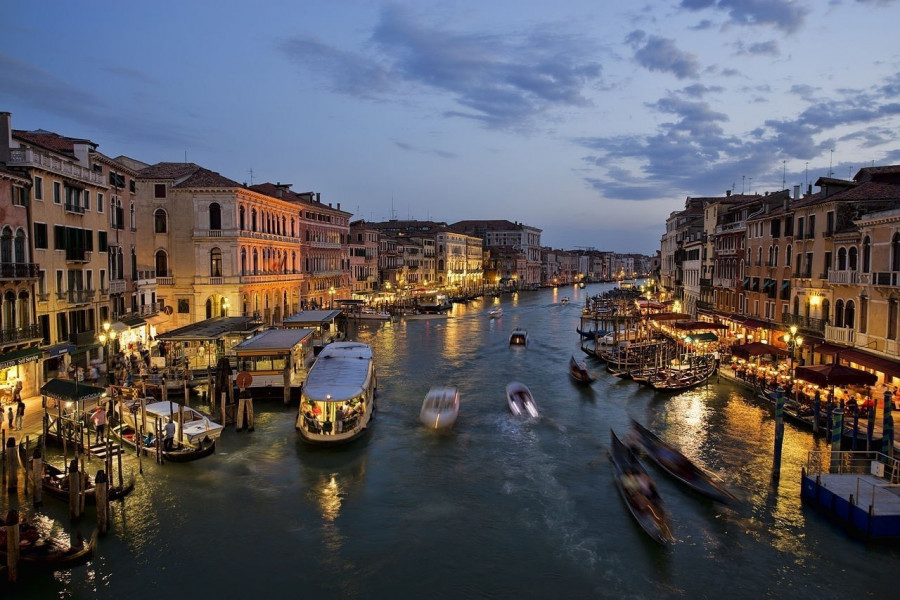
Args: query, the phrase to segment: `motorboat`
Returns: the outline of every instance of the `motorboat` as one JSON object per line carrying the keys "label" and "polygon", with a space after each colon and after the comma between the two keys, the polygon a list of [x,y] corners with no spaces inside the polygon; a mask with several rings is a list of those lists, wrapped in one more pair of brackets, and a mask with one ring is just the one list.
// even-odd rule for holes
{"label": "motorboat", "polygon": [[454,387],[432,387],[428,392],[423,402],[420,413],[420,420],[427,428],[438,430],[451,428],[457,419],[459,409],[459,397],[458,390]]}
{"label": "motorboat", "polygon": [[509,339],[509,345],[516,345],[527,346],[528,340],[528,335],[526,330],[516,327],[511,333]]}
{"label": "motorboat", "polygon": [[[143,451],[149,455],[160,451],[164,459],[171,462],[187,462],[214,454],[216,441],[220,436],[224,427],[195,409],[170,401],[157,401],[151,398],[137,398],[119,402],[115,408],[119,423],[110,430],[124,444]],[[171,449],[158,448],[164,437],[164,427],[170,419],[176,424],[174,440]]]}
{"label": "motorboat", "polygon": [[527,416],[535,418],[539,417],[539,413],[532,395],[527,386],[520,382],[514,381],[507,384],[506,391],[508,406],[511,412],[517,416]]}
{"label": "motorboat", "polygon": [[577,361],[574,356],[571,355],[569,365],[569,372],[573,379],[579,383],[590,385],[595,379],[593,375],[589,372],[585,363]]}
{"label": "motorboat", "polygon": [[569,297],[563,297],[561,298],[560,299],[560,303],[564,304],[568,304],[570,301]]}
{"label": "motorboat", "polygon": [[492,308],[489,312],[489,318],[494,319],[501,317],[503,313],[503,309],[500,307],[495,307],[497,308]]}
{"label": "motorboat", "polygon": [[391,314],[387,312],[378,310],[371,308],[363,307],[357,315],[358,319],[365,320],[387,321],[391,320]]}
{"label": "motorboat", "polygon": [[654,482],[630,447],[624,444],[616,435],[614,431],[610,430],[611,440],[609,456],[614,468],[613,474],[616,486],[628,509],[641,528],[654,540],[660,544],[667,545],[674,542],[669,525],[667,512]]}

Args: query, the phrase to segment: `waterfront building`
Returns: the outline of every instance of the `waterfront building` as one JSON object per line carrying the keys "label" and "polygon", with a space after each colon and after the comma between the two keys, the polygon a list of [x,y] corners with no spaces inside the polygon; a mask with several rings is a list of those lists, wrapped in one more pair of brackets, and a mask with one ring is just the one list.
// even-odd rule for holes
{"label": "waterfront building", "polygon": [[541,252],[542,271],[541,278],[541,286],[567,285],[581,281],[588,268],[586,259],[574,252],[546,247]]}
{"label": "waterfront building", "polygon": [[138,216],[140,221],[153,225],[139,230],[139,264],[154,264],[159,300],[173,316],[160,326],[163,332],[215,317],[234,315],[255,316],[270,325],[280,323],[285,315],[299,310],[301,290],[300,249],[297,239],[299,229],[297,204],[246,187],[219,174],[192,163],[173,163],[164,162],[147,167],[138,173]]}
{"label": "waterfront building", "polygon": [[[452,230],[477,238],[483,239],[483,248],[512,248],[524,254],[524,270],[515,273],[515,280],[519,288],[541,285],[541,236],[542,230],[521,223],[504,220],[463,220],[449,225]],[[512,275],[508,275],[509,279],[513,280]]]}
{"label": "waterfront building", "polygon": [[41,329],[37,323],[33,309],[39,265],[33,262],[28,221],[28,207],[31,202],[32,180],[2,167],[9,157],[9,145],[0,141],[0,203],[0,291],[0,398],[5,403],[10,401],[17,386],[21,384],[22,396],[35,394],[41,383],[40,372],[42,352],[39,346],[44,342]]}
{"label": "waterfront building", "polygon": [[349,248],[350,274],[349,282],[351,295],[369,295],[378,290],[378,264],[379,234],[377,230],[370,228],[364,220],[352,221],[349,226],[350,235]]}
{"label": "waterfront building", "polygon": [[[4,146],[5,161],[8,168],[22,174],[32,185],[29,209],[32,226],[31,246],[34,263],[40,265],[35,283],[37,292],[33,311],[47,351],[41,374],[42,381],[55,376],[69,360],[86,370],[91,362],[101,358],[97,336],[100,325],[109,313],[109,298],[97,292],[108,287],[109,265],[107,229],[113,215],[110,210],[112,198],[121,198],[107,183],[101,169],[92,166],[91,155],[98,145],[88,140],[66,137],[52,132],[11,130],[9,113],[2,113],[0,130],[7,132],[0,145]],[[20,314],[32,310],[24,307],[30,300],[21,303]]]}
{"label": "waterfront building", "polygon": [[[682,264],[684,257],[683,243],[685,239],[702,231],[703,223],[703,199],[688,197],[685,202],[685,210],[671,212],[666,222],[666,230],[661,239],[662,259],[660,269],[660,286],[670,298],[675,298],[681,301],[683,297],[683,283]],[[613,272],[609,274],[614,277],[617,272]]]}
{"label": "waterfront building", "polygon": [[446,228],[437,232],[435,237],[436,247],[436,283],[438,287],[444,288],[455,293],[472,294],[481,289],[483,269],[482,260],[482,239]]}

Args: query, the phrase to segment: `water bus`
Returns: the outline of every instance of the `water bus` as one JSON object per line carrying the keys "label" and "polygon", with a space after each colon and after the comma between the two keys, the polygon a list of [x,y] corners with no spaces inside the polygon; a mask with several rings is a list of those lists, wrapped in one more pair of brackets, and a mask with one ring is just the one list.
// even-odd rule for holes
{"label": "water bus", "polygon": [[369,345],[358,342],[334,342],[326,346],[319,354],[308,374],[302,389],[300,406],[295,428],[306,443],[321,445],[332,445],[350,442],[365,433],[375,411],[375,392],[377,380],[372,350]]}
{"label": "water bus", "polygon": [[253,396],[274,396],[283,395],[286,403],[292,396],[297,397],[308,365],[313,359],[313,347],[314,329],[291,328],[289,329],[270,329],[240,343],[234,347],[238,372],[245,372],[251,375],[252,379],[248,389]]}

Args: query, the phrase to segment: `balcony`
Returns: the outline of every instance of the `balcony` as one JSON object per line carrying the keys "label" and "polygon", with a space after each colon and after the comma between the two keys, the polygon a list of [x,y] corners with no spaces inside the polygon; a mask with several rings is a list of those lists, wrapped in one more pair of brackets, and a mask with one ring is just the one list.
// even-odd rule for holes
{"label": "balcony", "polygon": [[150,316],[156,314],[161,311],[163,305],[162,301],[157,301],[156,304],[151,304],[143,305],[139,306],[138,314],[143,317]]}
{"label": "balcony", "polygon": [[35,279],[39,276],[39,265],[35,263],[25,263],[5,262],[0,264],[0,279],[5,280],[12,280]]}
{"label": "balcony", "polygon": [[92,330],[88,331],[70,333],[69,342],[78,346],[86,346],[93,343],[96,337],[96,332]]}
{"label": "balcony", "polygon": [[156,279],[157,285],[162,286],[174,286],[174,276],[157,276]]}
{"label": "balcony", "polygon": [[16,148],[10,150],[10,159],[6,166],[15,167],[35,167],[46,171],[52,172],[105,188],[107,188],[103,174],[71,162],[61,160],[48,152],[47,153],[31,148]]}
{"label": "balcony", "polygon": [[860,283],[859,273],[856,271],[837,271],[833,270],[828,273],[827,279],[829,284],[838,285],[856,285]]}
{"label": "balcony", "polygon": [[738,287],[738,280],[733,278],[720,278],[718,277],[713,279],[713,286],[732,289]]}
{"label": "balcony", "polygon": [[92,252],[88,250],[72,249],[66,249],[66,261],[70,263],[85,263],[90,262],[91,258]]}
{"label": "balcony", "polygon": [[837,327],[829,325],[825,325],[825,340],[828,342],[832,342],[847,345],[854,345],[854,329],[845,327]]}
{"label": "balcony", "polygon": [[81,205],[72,203],[66,202],[64,206],[65,212],[72,214],[83,215],[85,212],[85,207]]}
{"label": "balcony", "polygon": [[99,293],[102,298],[105,298],[109,296],[110,292],[109,287],[105,288],[101,287],[100,289],[99,287]]}
{"label": "balcony", "polygon": [[897,287],[900,279],[900,272],[894,271],[888,272],[875,272],[871,274],[871,285],[882,287]]}
{"label": "balcony", "polygon": [[49,300],[49,296],[50,294],[46,292],[38,292],[36,295],[37,300],[40,302],[46,302]]}
{"label": "balcony", "polygon": [[95,294],[95,290],[89,289],[87,290],[69,290],[66,294],[66,300],[71,304],[87,304],[92,302]]}
{"label": "balcony", "polygon": [[35,324],[17,328],[12,328],[0,330],[0,344],[12,344],[21,343],[36,339],[42,338],[41,330],[39,325]]}
{"label": "balcony", "polygon": [[782,313],[782,323],[788,326],[795,325],[802,329],[813,332],[823,333],[828,322],[823,319],[808,317],[800,315],[793,315],[789,313]]}
{"label": "balcony", "polygon": [[341,243],[322,241],[310,241],[309,244],[311,248],[328,249],[341,249]]}
{"label": "balcony", "polygon": [[121,294],[126,291],[126,287],[127,281],[124,279],[114,279],[109,281],[109,294]]}

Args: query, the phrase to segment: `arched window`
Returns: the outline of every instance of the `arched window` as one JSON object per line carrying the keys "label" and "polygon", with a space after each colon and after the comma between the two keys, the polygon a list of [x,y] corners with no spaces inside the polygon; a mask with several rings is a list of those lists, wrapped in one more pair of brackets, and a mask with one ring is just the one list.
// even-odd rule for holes
{"label": "arched window", "polygon": [[28,292],[23,290],[19,292],[16,307],[16,327],[20,328],[24,328],[31,324],[29,307],[30,305]]}
{"label": "arched window", "polygon": [[14,262],[19,263],[26,263],[28,260],[26,246],[27,248],[27,242],[25,234],[23,230],[19,229],[16,233],[14,245]]}
{"label": "arched window", "polygon": [[13,241],[12,230],[9,226],[5,226],[0,235],[0,262],[5,263],[13,263]]}
{"label": "arched window", "polygon": [[858,249],[854,246],[849,249],[848,256],[848,269],[852,271],[856,271],[858,267]]}
{"label": "arched window", "polygon": [[799,297],[800,296],[796,296],[794,297],[793,310],[793,315],[795,316],[799,315],[800,310]]}
{"label": "arched window", "polygon": [[157,250],[155,257],[155,263],[156,277],[166,277],[170,276],[168,269],[168,261],[166,252],[163,250]]}
{"label": "arched window", "polygon": [[154,213],[154,232],[159,234],[163,233],[167,233],[167,216],[165,210],[159,207]]}
{"label": "arched window", "polygon": [[135,207],[134,203],[130,203],[130,228],[133,230],[137,229],[136,228],[135,209]]}
{"label": "arched window", "polygon": [[294,237],[295,235],[295,221],[293,217],[290,222],[291,223],[291,227],[290,232],[291,237]]}
{"label": "arched window", "polygon": [[835,327],[843,327],[844,319],[844,304],[843,300],[837,300],[835,307]]}
{"label": "arched window", "polygon": [[891,242],[891,271],[900,271],[900,232],[893,234]]}
{"label": "arched window", "polygon": [[827,299],[822,299],[822,313],[821,317],[825,322],[826,324],[830,324],[830,301]]}
{"label": "arched window", "polygon": [[869,273],[871,265],[871,243],[870,239],[867,235],[863,241],[862,269],[862,273]]}
{"label": "arched window", "polygon": [[209,228],[212,230],[221,230],[222,227],[221,222],[221,206],[217,203],[212,203],[209,208]]}
{"label": "arched window", "polygon": [[854,328],[855,322],[855,304],[853,300],[848,300],[845,307],[844,314],[844,326],[851,329]]}
{"label": "arched window", "polygon": [[791,266],[792,245],[788,244],[786,248],[785,259],[785,266]]}
{"label": "arched window", "polygon": [[210,277],[222,277],[222,251],[218,248],[213,248],[210,252]]}
{"label": "arched window", "polygon": [[252,273],[255,275],[259,273],[259,257],[257,249],[254,249],[252,257]]}
{"label": "arched window", "polygon": [[778,266],[779,258],[779,247],[775,245],[773,252],[773,257],[772,266]]}
{"label": "arched window", "polygon": [[841,247],[838,252],[837,270],[842,271],[846,270],[847,266],[847,253],[845,248]]}
{"label": "arched window", "polygon": [[242,206],[240,206],[239,211],[239,229],[244,230],[245,228],[245,208]]}
{"label": "arched window", "polygon": [[247,275],[247,250],[242,248],[241,253],[241,265],[240,267],[241,271],[241,275]]}
{"label": "arched window", "polygon": [[255,208],[251,210],[251,231],[257,231],[257,212]]}

